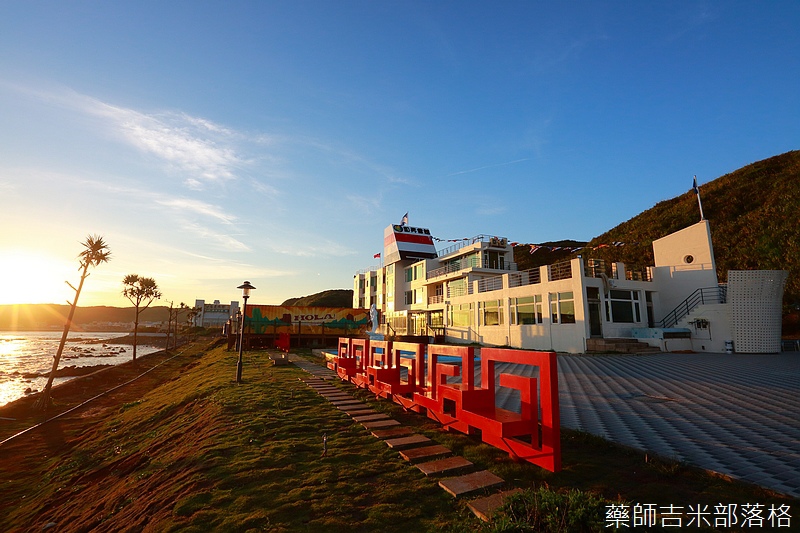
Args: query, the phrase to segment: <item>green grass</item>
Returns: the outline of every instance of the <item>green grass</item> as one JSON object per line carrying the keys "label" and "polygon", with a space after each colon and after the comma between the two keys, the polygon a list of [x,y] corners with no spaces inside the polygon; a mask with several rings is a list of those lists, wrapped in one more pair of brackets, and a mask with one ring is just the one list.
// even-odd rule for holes
{"label": "green grass", "polygon": [[[564,471],[554,474],[526,463],[516,463],[500,451],[464,435],[448,433],[432,421],[362,391],[337,383],[357,397],[505,479],[509,486],[530,489],[514,499],[492,524],[482,524],[468,509],[386,446],[299,380],[308,375],[294,366],[272,366],[264,352],[247,352],[242,385],[234,382],[236,355],[221,348],[188,354],[172,377],[137,398],[126,398],[101,417],[66,421],[58,427],[64,444],[45,457],[24,458],[31,466],[24,476],[1,471],[0,508],[10,510],[0,521],[5,530],[38,529],[52,521],[61,531],[128,530],[189,531],[499,531],[578,530],[586,524],[591,531],[605,515],[597,510],[612,500],[665,504],[758,502],[797,503],[764,490],[700,471],[682,464],[651,457],[587,434],[565,431],[562,438]],[[323,458],[323,435],[327,435],[327,454]]]}

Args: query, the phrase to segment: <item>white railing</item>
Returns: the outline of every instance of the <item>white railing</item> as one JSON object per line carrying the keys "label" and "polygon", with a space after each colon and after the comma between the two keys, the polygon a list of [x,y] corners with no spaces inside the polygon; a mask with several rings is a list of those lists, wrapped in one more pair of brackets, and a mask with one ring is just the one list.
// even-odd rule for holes
{"label": "white railing", "polygon": [[565,262],[556,263],[548,266],[549,272],[549,280],[552,281],[572,278],[572,274],[571,261],[563,261]]}
{"label": "white railing", "polygon": [[535,268],[520,272],[515,272],[509,273],[509,286],[510,288],[523,286],[537,284],[541,283],[541,274],[540,267]]}
{"label": "white railing", "polygon": [[428,303],[429,305],[438,304],[442,303],[444,300],[444,295],[436,295],[428,298]]}
{"label": "white railing", "polygon": [[427,279],[430,279],[456,272],[469,268],[475,268],[479,266],[478,258],[474,257],[467,257],[459,260],[451,262],[442,267],[427,272]]}
{"label": "white railing", "polygon": [[502,290],[503,286],[503,282],[502,277],[493,277],[491,278],[485,278],[478,280],[478,291],[479,293],[495,291],[496,290]]}
{"label": "white railing", "polygon": [[463,239],[455,244],[441,250],[437,251],[437,257],[443,257],[460,249],[478,242],[488,242],[491,246],[506,247],[508,243],[508,239],[504,237],[491,236],[489,235],[481,234],[468,239]]}
{"label": "white railing", "polygon": [[447,287],[447,297],[449,298],[462,296],[469,295],[473,294],[472,284],[468,284],[467,286],[455,287]]}

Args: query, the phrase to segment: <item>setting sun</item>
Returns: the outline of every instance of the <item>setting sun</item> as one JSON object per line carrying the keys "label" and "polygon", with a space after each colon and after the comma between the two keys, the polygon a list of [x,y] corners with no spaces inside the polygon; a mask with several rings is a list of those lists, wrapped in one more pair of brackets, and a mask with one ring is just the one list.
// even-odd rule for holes
{"label": "setting sun", "polygon": [[8,250],[0,252],[2,259],[0,263],[0,304],[39,303],[65,303],[73,294],[71,289],[66,285],[65,280],[69,280],[72,273],[73,283],[77,276],[77,262],[74,264],[39,253],[20,250]]}

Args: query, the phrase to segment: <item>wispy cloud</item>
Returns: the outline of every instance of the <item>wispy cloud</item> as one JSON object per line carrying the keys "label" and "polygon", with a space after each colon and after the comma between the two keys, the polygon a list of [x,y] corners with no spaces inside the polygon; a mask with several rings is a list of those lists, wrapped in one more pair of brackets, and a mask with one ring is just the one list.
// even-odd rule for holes
{"label": "wispy cloud", "polygon": [[201,117],[195,117],[182,112],[169,111],[156,113],[150,113],[108,103],[68,89],[46,91],[25,89],[15,86],[18,91],[23,91],[40,99],[53,102],[103,120],[110,131],[130,145],[161,160],[169,170],[183,176],[185,185],[193,189],[201,189],[211,183],[218,183],[235,179],[240,171],[251,162],[240,151],[237,143],[246,137],[232,130]]}
{"label": "wispy cloud", "polygon": [[[237,217],[225,211],[222,207],[198,200],[184,197],[176,197],[157,192],[116,184],[82,178],[74,180],[84,186],[100,190],[119,198],[124,198],[126,204],[134,204],[138,210],[152,208],[153,205],[161,207],[161,213],[168,212],[179,230],[195,235],[223,250],[235,252],[251,251],[251,248],[236,238],[234,234],[238,219]],[[222,224],[221,228],[215,228],[213,224]],[[62,177],[62,181],[70,177]]]}
{"label": "wispy cloud", "polygon": [[477,209],[476,212],[478,215],[489,216],[493,216],[500,215],[507,212],[508,208],[504,206],[482,206]]}
{"label": "wispy cloud", "polygon": [[231,224],[236,220],[235,216],[226,213],[219,207],[201,201],[182,198],[160,198],[155,201],[160,205],[172,208],[182,212],[186,212],[195,213],[215,219],[226,224]]}
{"label": "wispy cloud", "polygon": [[459,171],[452,173],[446,175],[445,177],[449,177],[471,173],[492,168],[495,168],[510,165],[528,161],[528,159],[526,158],[516,160],[507,162],[488,165],[465,170]]}
{"label": "wispy cloud", "polygon": [[[175,170],[186,175],[185,183],[192,188],[202,188],[205,183],[234,179],[236,169],[244,163],[231,146],[221,146],[220,134],[226,135],[227,131],[201,119],[187,120],[186,115],[169,113],[158,116],[145,114],[140,112],[97,102],[98,106],[93,108],[98,114],[106,116],[114,122],[123,136],[132,144],[141,150],[152,154],[162,159]],[[210,133],[216,134],[217,138],[211,138]]]}

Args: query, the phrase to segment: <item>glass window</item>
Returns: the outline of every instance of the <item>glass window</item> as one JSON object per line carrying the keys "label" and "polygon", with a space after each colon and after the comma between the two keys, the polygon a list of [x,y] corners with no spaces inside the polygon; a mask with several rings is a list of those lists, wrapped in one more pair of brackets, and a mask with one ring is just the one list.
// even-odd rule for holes
{"label": "glass window", "polygon": [[468,327],[473,325],[473,304],[462,304],[458,305],[449,306],[449,311],[450,315],[449,320],[449,325],[456,327]]}
{"label": "glass window", "polygon": [[538,324],[542,323],[542,295],[535,295],[533,296],[514,299],[512,304],[513,308],[511,314],[511,324],[525,325]]}
{"label": "glass window", "polygon": [[572,291],[566,291],[551,295],[551,312],[552,322],[565,324],[576,323],[574,300],[574,296]]}
{"label": "glass window", "polygon": [[499,325],[503,325],[503,315],[502,300],[493,300],[491,301],[481,302],[480,307],[482,314],[482,325],[488,326]]}
{"label": "glass window", "polygon": [[639,291],[621,290],[613,290],[609,292],[610,301],[607,306],[607,318],[611,321],[617,323],[628,323],[641,322],[641,316],[639,296]]}

